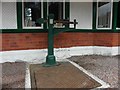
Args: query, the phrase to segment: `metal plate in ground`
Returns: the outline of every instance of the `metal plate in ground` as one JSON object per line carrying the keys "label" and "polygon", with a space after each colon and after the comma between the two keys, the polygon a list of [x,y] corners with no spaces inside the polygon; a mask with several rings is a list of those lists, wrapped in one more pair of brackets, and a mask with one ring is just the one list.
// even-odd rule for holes
{"label": "metal plate in ground", "polygon": [[81,71],[73,65],[71,63],[67,62],[63,62],[62,64],[61,62],[59,66],[47,67],[43,67],[42,65],[38,64],[34,64],[30,66],[31,76],[32,88],[40,88],[38,89],[43,88],[95,88],[101,86],[101,84],[100,84],[96,81],[94,80],[90,77]]}

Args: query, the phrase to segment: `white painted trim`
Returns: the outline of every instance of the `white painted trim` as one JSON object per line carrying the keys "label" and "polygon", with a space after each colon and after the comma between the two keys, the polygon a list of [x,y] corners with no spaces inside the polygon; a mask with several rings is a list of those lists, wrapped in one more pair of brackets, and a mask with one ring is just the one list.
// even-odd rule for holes
{"label": "white painted trim", "polygon": [[104,47],[94,46],[93,51],[94,54],[98,55],[111,56],[112,54],[112,47]]}
{"label": "white painted trim", "polygon": [[120,47],[112,47],[112,51],[111,55],[113,56],[118,55],[120,55],[119,49],[120,51]]}
{"label": "white painted trim", "polygon": [[120,30],[120,28],[115,28],[118,30]]}
{"label": "white painted trim", "polygon": [[43,24],[41,24],[41,27],[23,27],[23,29],[33,29],[38,30],[43,29]]}
{"label": "white painted trim", "polygon": [[25,82],[25,90],[31,90],[31,82],[30,73],[29,66],[27,66],[26,69]]}
{"label": "white painted trim", "polygon": [[31,90],[31,82],[30,73],[29,66],[27,64],[26,70],[25,83],[25,90],[28,90],[29,87],[29,90]]}
{"label": "white painted trim", "polygon": [[45,50],[42,49],[40,50],[20,50],[16,51],[18,50],[14,51],[6,51],[0,52],[0,55],[2,55],[2,60],[1,58],[0,63],[3,62],[10,62],[21,61],[22,60],[23,61],[36,62],[36,59],[38,62],[38,60],[42,61],[41,60],[45,59],[45,58],[47,54],[47,50],[43,49]]}
{"label": "white painted trim", "polygon": [[[93,54],[98,55],[111,56],[120,55],[119,48],[120,50],[120,47],[108,47],[92,46],[86,46],[82,47],[78,47],[64,48],[55,48],[55,55],[57,59],[64,59],[68,58],[72,56],[90,55],[95,55]],[[6,51],[0,52],[0,55],[2,55],[2,58],[0,58],[0,63],[7,62],[12,62],[19,61],[23,60],[21,61],[37,62],[41,62],[42,60],[45,61],[47,54],[47,49],[36,49],[34,50],[22,50],[10,51]]]}

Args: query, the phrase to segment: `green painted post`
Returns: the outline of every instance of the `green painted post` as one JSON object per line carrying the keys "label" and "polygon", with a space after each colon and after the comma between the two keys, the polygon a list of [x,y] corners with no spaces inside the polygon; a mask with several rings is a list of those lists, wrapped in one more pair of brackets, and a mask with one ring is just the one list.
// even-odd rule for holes
{"label": "green painted post", "polygon": [[[44,7],[43,12],[43,17],[46,21],[47,19],[47,0],[44,1],[46,2],[43,2],[43,9]],[[47,23],[42,24],[45,26],[43,26],[46,31],[47,27]]]}
{"label": "green painted post", "polygon": [[117,24],[117,20],[118,8],[118,2],[113,2],[113,19],[112,28],[114,31],[115,33],[116,31]]}
{"label": "green painted post", "polygon": [[[65,19],[67,20],[71,19],[69,18],[70,16],[70,2],[65,2]],[[69,28],[69,24],[64,26],[66,27],[64,28],[68,29]]]}
{"label": "green painted post", "polygon": [[[22,2],[17,2],[17,26],[18,30],[22,31]],[[20,1],[21,0],[19,0],[19,1]]]}
{"label": "green painted post", "polygon": [[56,65],[56,59],[54,55],[54,33],[53,29],[54,23],[54,15],[52,14],[50,14],[48,18],[49,29],[48,30],[48,54],[46,58],[46,62],[44,66],[52,66]]}
{"label": "green painted post", "polygon": [[97,10],[97,2],[93,2],[93,19],[92,28],[95,32],[96,30],[96,22]]}

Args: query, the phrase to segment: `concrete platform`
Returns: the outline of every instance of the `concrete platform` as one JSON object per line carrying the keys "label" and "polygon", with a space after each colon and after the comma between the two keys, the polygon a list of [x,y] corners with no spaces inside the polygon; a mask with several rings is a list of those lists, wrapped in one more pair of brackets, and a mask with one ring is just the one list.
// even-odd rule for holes
{"label": "concrete platform", "polygon": [[38,89],[49,88],[89,88],[93,89],[94,88],[99,87],[102,85],[96,81],[81,71],[73,65],[71,63],[67,62],[61,62],[59,66],[49,67],[43,67],[42,64],[34,64],[30,65],[30,70],[31,80],[32,88],[36,89],[40,88]]}

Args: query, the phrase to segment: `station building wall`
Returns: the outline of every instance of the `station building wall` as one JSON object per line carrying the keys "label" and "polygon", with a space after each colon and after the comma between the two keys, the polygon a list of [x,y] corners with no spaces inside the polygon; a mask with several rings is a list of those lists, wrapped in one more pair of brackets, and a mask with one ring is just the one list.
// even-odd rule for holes
{"label": "station building wall", "polygon": [[2,2],[2,4],[0,4],[1,10],[0,9],[1,17],[2,21],[1,19],[2,23],[1,21],[2,24],[0,28],[1,29],[17,29],[17,13],[16,6],[16,2]]}
{"label": "station building wall", "polygon": [[[55,37],[54,42],[54,46],[57,48],[64,48],[80,46],[105,46],[107,47],[120,46],[120,40],[119,42],[120,34],[120,33],[111,33],[107,32],[103,33],[82,32],[65,32],[67,33],[62,33],[56,36]],[[47,33],[1,33],[2,41],[1,48],[2,46],[2,51],[19,50],[37,49],[42,49],[47,48]],[[76,6],[76,3],[71,3],[71,7],[70,11],[71,11],[70,15],[70,19],[72,20],[75,18],[78,20],[79,24],[77,27],[78,30],[79,28],[86,29],[91,29],[92,27],[92,3],[81,3],[79,2]],[[6,2],[1,5],[0,3],[0,7],[2,7],[2,10],[0,10],[0,14],[2,11],[2,27],[0,27],[0,28],[5,29],[16,29],[17,27],[16,3],[12,2],[6,3]],[[85,9],[86,10],[82,12],[82,11],[81,9]],[[78,10],[74,10],[77,8],[79,8]],[[82,13],[77,12],[80,11],[81,11]],[[8,13],[10,14],[7,14]],[[77,16],[76,14],[77,13]]]}
{"label": "station building wall", "polygon": [[[70,19],[72,22],[75,18],[76,19],[78,23],[76,29],[92,29],[92,2],[71,2],[70,5]],[[72,25],[71,26],[72,28]]]}
{"label": "station building wall", "polygon": [[[79,32],[75,33],[74,32],[72,33],[62,33],[57,36],[55,36],[54,43],[55,48],[64,48],[80,46],[103,46],[107,47],[120,46],[120,40],[119,42],[120,34],[120,33],[77,33]],[[21,33],[17,34],[2,34],[2,49],[3,51],[16,50],[20,50],[37,49],[43,49],[47,48],[47,33]]]}

